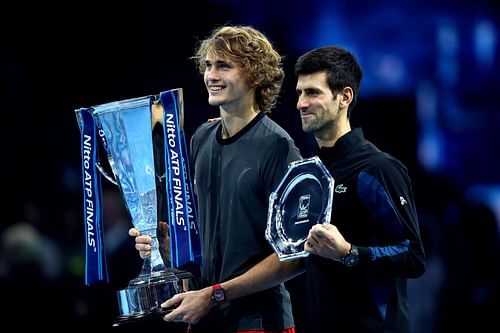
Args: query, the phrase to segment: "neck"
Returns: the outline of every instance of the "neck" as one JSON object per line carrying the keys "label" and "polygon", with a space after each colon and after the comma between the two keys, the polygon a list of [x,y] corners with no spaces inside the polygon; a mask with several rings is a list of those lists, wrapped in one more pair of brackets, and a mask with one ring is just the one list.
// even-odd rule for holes
{"label": "neck", "polygon": [[232,137],[252,121],[257,115],[261,111],[258,109],[253,107],[251,108],[247,108],[240,112],[229,112],[221,108],[220,113],[221,117],[222,131],[222,137],[225,139]]}
{"label": "neck", "polygon": [[351,131],[350,123],[348,121],[342,125],[338,124],[332,129],[327,129],[322,132],[315,132],[315,138],[319,147],[333,147],[338,139],[350,131]]}

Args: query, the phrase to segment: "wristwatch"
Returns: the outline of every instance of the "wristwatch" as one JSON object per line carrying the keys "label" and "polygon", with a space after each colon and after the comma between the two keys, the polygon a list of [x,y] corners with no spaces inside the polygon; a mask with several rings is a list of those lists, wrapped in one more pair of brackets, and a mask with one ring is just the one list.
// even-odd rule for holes
{"label": "wristwatch", "polygon": [[351,267],[357,264],[359,259],[359,253],[357,247],[353,245],[351,245],[351,249],[342,257],[341,258],[341,262],[345,265],[349,267]]}
{"label": "wristwatch", "polygon": [[217,302],[219,304],[223,304],[225,300],[225,294],[220,284],[216,284],[212,285],[212,294],[211,298]]}

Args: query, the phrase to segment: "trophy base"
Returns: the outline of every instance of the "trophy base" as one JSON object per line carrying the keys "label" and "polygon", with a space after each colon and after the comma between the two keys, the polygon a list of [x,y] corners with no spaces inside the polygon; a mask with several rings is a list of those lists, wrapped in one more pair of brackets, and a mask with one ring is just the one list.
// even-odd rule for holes
{"label": "trophy base", "polygon": [[120,314],[112,325],[117,326],[166,314],[173,309],[167,309],[160,307],[162,303],[176,294],[181,293],[188,290],[188,285],[189,281],[194,276],[189,272],[171,269],[156,273],[150,276],[140,276],[135,279],[130,281],[128,287],[117,292],[119,311]]}

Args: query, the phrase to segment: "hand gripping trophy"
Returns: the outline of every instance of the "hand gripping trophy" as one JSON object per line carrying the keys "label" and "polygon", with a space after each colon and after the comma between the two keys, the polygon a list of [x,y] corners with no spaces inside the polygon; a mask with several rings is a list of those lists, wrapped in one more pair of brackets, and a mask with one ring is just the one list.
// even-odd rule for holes
{"label": "hand gripping trophy", "polygon": [[[134,226],[144,235],[149,235],[152,239],[151,255],[145,258],[139,275],[130,281],[126,289],[117,291],[117,296],[120,315],[115,322],[116,325],[163,312],[159,304],[177,293],[184,292],[194,270],[201,264],[200,241],[194,195],[192,191],[186,145],[183,129],[183,103],[182,88],[164,91],[159,94],[109,103],[75,110],[81,134],[82,171],[84,204],[84,219],[86,234],[86,285],[108,279],[103,243],[101,213],[101,175],[119,187]],[[167,211],[170,248],[162,254],[158,235],[159,211],[164,208],[158,205],[159,197],[164,200]],[[112,171],[112,176],[100,165],[98,147],[103,147]],[[160,144],[153,137],[153,131],[157,133],[160,128]]]}

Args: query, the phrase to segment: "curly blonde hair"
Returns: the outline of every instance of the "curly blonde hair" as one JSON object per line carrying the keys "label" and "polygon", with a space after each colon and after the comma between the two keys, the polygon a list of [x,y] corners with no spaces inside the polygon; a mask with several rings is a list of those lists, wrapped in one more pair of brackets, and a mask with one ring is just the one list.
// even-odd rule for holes
{"label": "curly blonde hair", "polygon": [[247,74],[248,83],[253,86],[256,86],[256,101],[261,111],[270,113],[273,107],[275,107],[277,100],[284,78],[284,72],[282,64],[282,58],[265,35],[251,26],[230,26],[226,25],[213,30],[209,37],[203,40],[199,41],[195,54],[192,58],[195,62],[200,73],[203,75],[206,69],[206,64],[205,62],[207,55],[215,55],[220,56],[233,62],[239,66],[241,70]]}

